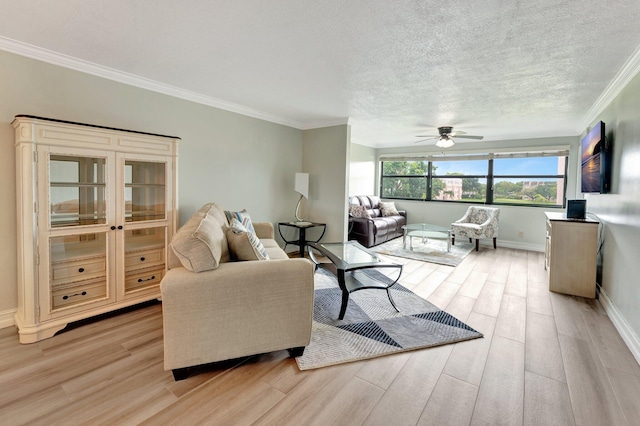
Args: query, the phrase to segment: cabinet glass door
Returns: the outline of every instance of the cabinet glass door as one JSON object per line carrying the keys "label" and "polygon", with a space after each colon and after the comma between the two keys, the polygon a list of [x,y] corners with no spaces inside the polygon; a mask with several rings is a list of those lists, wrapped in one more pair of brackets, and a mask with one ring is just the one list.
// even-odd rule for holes
{"label": "cabinet glass door", "polygon": [[106,224],[107,212],[105,199],[106,195],[106,158],[81,157],[60,155],[51,155],[49,163],[49,194],[50,224],[52,228],[71,226]]}
{"label": "cabinet glass door", "polygon": [[129,229],[124,231],[125,241],[125,286],[124,290],[125,294],[159,285],[164,273],[165,267],[166,227],[161,226],[151,228]]}
{"label": "cabinet glass door", "polygon": [[50,298],[50,308],[52,312],[59,309],[72,307],[88,302],[107,298],[107,233],[88,233],[51,237],[49,246],[51,287]]}
{"label": "cabinet glass door", "polygon": [[166,188],[165,163],[160,163],[132,160],[125,160],[125,218],[126,222],[134,222],[152,220],[162,220],[166,218],[166,213],[165,198]]}

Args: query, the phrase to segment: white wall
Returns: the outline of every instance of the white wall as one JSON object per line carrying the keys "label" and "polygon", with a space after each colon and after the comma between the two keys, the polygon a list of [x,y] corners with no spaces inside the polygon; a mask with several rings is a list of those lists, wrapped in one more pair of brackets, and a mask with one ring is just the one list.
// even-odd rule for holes
{"label": "white wall", "polygon": [[376,166],[377,160],[376,153],[376,149],[363,145],[352,143],[350,149],[350,158],[349,169],[350,167],[348,192],[349,196],[362,195],[372,195],[376,193]]}
{"label": "white wall", "polygon": [[609,315],[640,363],[640,172],[640,75],[637,75],[592,124],[600,120],[605,122],[607,137],[613,144],[612,189],[609,194],[587,194],[587,210],[597,215],[604,222],[604,244],[602,250],[602,274],[600,281],[604,291],[602,299]]}
{"label": "white wall", "polygon": [[[305,207],[309,210],[307,217],[312,221],[327,223],[327,229],[322,241],[331,242],[347,240],[347,191],[349,176],[348,162],[350,146],[350,125],[340,125],[331,127],[308,130],[304,130],[303,159],[303,171],[309,173],[310,177],[309,201]],[[314,234],[309,234],[310,240]]]}
{"label": "white wall", "polygon": [[[254,220],[274,222],[291,219],[298,195],[293,191],[293,175],[302,169],[303,131],[133,87],[0,51],[0,203],[4,208],[0,209],[0,243],[2,279],[0,283],[0,327],[12,324],[12,313],[17,304],[15,159],[13,130],[10,124],[16,114],[25,114],[182,137],[179,164],[179,219],[182,225],[201,204],[212,201],[228,209],[247,209]],[[334,167],[341,167],[344,180],[345,159]]]}
{"label": "white wall", "polygon": [[[550,208],[508,206],[498,206],[500,210],[500,224],[498,240],[498,244],[506,247],[538,251],[544,251],[545,231],[545,219],[544,212]],[[557,138],[546,138],[464,143],[460,143],[445,152],[489,152],[493,150],[500,150],[549,147],[570,146],[570,158],[577,161],[570,161],[567,176],[567,198],[571,199],[577,197],[575,193],[578,155],[579,151],[579,137],[559,137]],[[396,206],[407,211],[409,223],[426,222],[446,226],[463,215],[468,206],[462,203],[430,202],[395,200]],[[437,154],[442,150],[433,146],[423,147],[389,148],[377,150],[377,159],[382,155],[405,153]],[[481,241],[481,244],[491,244],[491,240]],[[378,178],[376,173],[376,182]]]}

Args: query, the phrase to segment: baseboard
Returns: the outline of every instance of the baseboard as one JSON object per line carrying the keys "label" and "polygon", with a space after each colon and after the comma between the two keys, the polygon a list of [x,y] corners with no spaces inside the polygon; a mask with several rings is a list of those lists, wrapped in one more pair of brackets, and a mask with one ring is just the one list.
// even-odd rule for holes
{"label": "baseboard", "polygon": [[603,289],[599,287],[600,291],[599,296],[599,300],[607,313],[613,324],[628,347],[636,360],[640,365],[640,339],[639,337],[630,326]]}
{"label": "baseboard", "polygon": [[16,325],[15,324],[14,316],[16,312],[15,308],[14,310],[3,311],[5,312],[0,312],[0,329],[8,327]]}
{"label": "baseboard", "polygon": [[[544,252],[544,245],[543,245],[513,241],[499,240],[498,238],[497,242],[497,246],[498,250],[501,247],[522,250],[541,252]],[[480,240],[480,245],[485,245],[493,247],[491,240]]]}

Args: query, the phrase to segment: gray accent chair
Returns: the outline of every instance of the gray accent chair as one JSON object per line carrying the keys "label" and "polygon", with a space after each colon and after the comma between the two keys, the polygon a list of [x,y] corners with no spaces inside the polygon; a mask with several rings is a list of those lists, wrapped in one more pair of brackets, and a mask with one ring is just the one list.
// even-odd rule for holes
{"label": "gray accent chair", "polygon": [[493,248],[497,249],[497,240],[499,225],[499,218],[500,210],[496,208],[476,206],[470,206],[463,217],[451,224],[452,238],[452,244],[455,244],[455,237],[468,237],[470,242],[475,238],[475,250],[479,251],[479,239],[483,238],[488,238],[493,240]]}

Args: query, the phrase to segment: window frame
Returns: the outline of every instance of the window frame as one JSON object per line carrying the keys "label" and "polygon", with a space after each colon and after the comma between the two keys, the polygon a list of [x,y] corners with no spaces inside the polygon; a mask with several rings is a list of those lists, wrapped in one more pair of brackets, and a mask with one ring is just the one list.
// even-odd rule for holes
{"label": "window frame", "polygon": [[[569,160],[569,149],[547,151],[524,151],[513,153],[485,153],[478,155],[462,155],[458,158],[454,156],[445,157],[435,156],[422,156],[418,155],[397,157],[383,155],[379,159],[379,194],[381,198],[399,200],[431,202],[432,201],[448,203],[498,205],[555,209],[566,208],[567,180]],[[562,204],[554,204],[494,202],[494,187],[496,180],[513,179],[532,180],[562,179],[563,183],[562,196]],[[525,158],[527,157],[564,157],[564,173],[551,175],[544,174],[500,175],[494,174],[494,160],[504,158]],[[443,178],[473,178],[486,179],[486,192],[484,201],[442,200],[433,198],[433,180]],[[384,180],[390,178],[400,178],[423,179],[426,192],[425,198],[410,198],[384,195]],[[433,163],[440,161],[476,161],[479,160],[487,160],[487,175],[439,175],[433,173]],[[384,174],[384,162],[423,161],[428,163],[428,173],[423,175],[412,175]]]}

